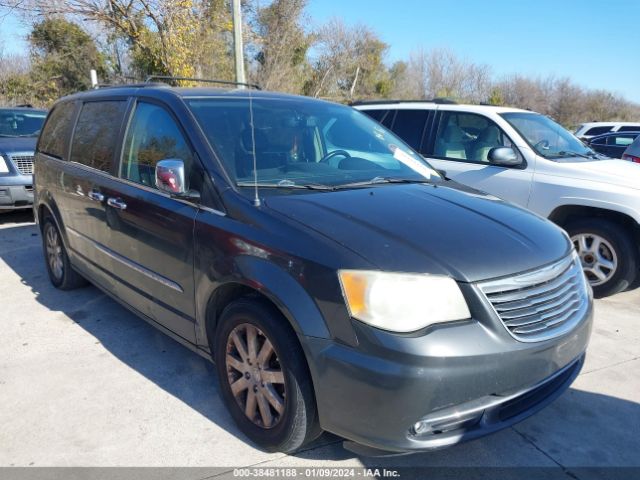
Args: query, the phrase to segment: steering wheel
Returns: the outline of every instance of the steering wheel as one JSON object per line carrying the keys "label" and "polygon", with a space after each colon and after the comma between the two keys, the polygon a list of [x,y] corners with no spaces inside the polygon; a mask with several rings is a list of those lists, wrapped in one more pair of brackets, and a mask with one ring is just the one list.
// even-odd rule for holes
{"label": "steering wheel", "polygon": [[534,149],[538,150],[539,148],[539,147],[545,150],[549,149],[549,145],[550,145],[548,140],[541,140],[534,145]]}
{"label": "steering wheel", "polygon": [[336,156],[341,155],[345,157],[346,158],[351,158],[351,156],[347,151],[343,150],[335,150],[331,152],[330,152],[323,157],[319,160],[319,163],[328,163],[330,159],[331,159]]}

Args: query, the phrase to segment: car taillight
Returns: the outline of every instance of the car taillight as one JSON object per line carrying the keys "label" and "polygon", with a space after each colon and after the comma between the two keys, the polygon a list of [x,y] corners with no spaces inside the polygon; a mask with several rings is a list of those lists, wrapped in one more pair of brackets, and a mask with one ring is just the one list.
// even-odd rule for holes
{"label": "car taillight", "polygon": [[635,163],[640,163],[640,157],[635,156],[628,154],[624,154],[622,158],[623,160],[627,160],[631,161]]}

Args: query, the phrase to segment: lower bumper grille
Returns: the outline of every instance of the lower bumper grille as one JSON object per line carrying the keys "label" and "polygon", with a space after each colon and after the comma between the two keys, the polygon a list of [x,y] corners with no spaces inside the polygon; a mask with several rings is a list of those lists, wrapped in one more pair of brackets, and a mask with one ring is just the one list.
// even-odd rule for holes
{"label": "lower bumper grille", "polygon": [[15,156],[11,156],[12,161],[20,173],[24,175],[29,175],[33,174],[34,155],[17,155]]}
{"label": "lower bumper grille", "polygon": [[589,303],[588,287],[580,264],[574,254],[552,265],[539,270],[502,279],[479,283],[479,287],[491,304],[503,324],[515,339],[522,341],[541,341],[561,335],[572,329],[584,315]]}

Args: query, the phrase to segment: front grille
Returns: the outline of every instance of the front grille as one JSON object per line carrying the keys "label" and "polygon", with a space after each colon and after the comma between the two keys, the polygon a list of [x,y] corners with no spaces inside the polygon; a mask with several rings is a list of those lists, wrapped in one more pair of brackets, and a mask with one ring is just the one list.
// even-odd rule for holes
{"label": "front grille", "polygon": [[12,160],[14,164],[21,174],[25,175],[29,175],[33,174],[33,165],[34,155],[17,155],[15,156],[11,156],[11,160]]}
{"label": "front grille", "polygon": [[522,274],[507,278],[479,283],[479,287],[491,304],[501,321],[514,338],[521,341],[541,341],[561,335],[571,330],[582,317],[588,306],[589,300],[588,288],[581,266],[574,254],[552,265],[536,271]]}

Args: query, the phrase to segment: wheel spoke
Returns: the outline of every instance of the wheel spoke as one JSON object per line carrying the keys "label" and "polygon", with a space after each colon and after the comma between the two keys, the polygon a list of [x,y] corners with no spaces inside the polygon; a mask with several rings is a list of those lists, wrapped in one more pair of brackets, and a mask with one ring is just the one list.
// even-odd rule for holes
{"label": "wheel spoke", "polygon": [[238,332],[234,330],[231,335],[232,340],[235,346],[235,347],[243,361],[245,362],[248,360],[248,356],[246,348],[244,343],[237,333]]}
{"label": "wheel spoke", "polygon": [[271,343],[268,339],[266,339],[260,350],[257,360],[260,365],[265,365],[273,352],[273,347]]}
{"label": "wheel spoke", "polygon": [[256,363],[257,355],[257,329],[251,325],[247,325],[246,330],[246,334],[248,350],[248,358],[252,363]]}
{"label": "wheel spoke", "polygon": [[602,241],[599,237],[595,236],[597,237],[593,237],[590,249],[591,253],[592,251],[597,257],[600,253],[600,246],[602,245]]}
{"label": "wheel spoke", "polygon": [[228,367],[232,367],[239,372],[243,374],[246,369],[244,363],[227,353],[226,358],[226,363]]}
{"label": "wheel spoke", "polygon": [[247,398],[245,408],[245,415],[253,421],[255,417],[256,412],[257,400],[257,396],[255,392],[250,388],[247,393]]}
{"label": "wheel spoke", "polygon": [[615,264],[611,261],[601,256],[597,257],[597,262],[595,266],[597,268],[601,268],[603,267],[609,270],[609,271],[613,271],[615,268]]}
{"label": "wheel spoke", "polygon": [[262,393],[258,392],[257,396],[258,406],[264,427],[270,427],[273,421],[273,417],[269,405],[269,403],[266,398]]}
{"label": "wheel spoke", "polygon": [[240,377],[239,379],[230,385],[231,387],[232,392],[234,396],[238,396],[241,392],[250,387],[249,383],[245,377]]}
{"label": "wheel spoke", "polygon": [[593,274],[599,281],[603,281],[606,279],[607,275],[602,272],[599,268],[588,267],[588,268],[583,269],[586,271]]}
{"label": "wheel spoke", "polygon": [[587,243],[587,238],[585,235],[581,235],[578,239],[578,243],[579,247],[578,250],[581,254],[590,250],[589,247]]}
{"label": "wheel spoke", "polygon": [[281,415],[284,411],[284,401],[275,390],[272,385],[267,384],[263,390],[265,395],[267,399],[273,408]]}
{"label": "wheel spoke", "polygon": [[282,370],[264,370],[261,372],[261,376],[264,381],[268,383],[272,383],[283,384],[284,382],[284,376]]}

